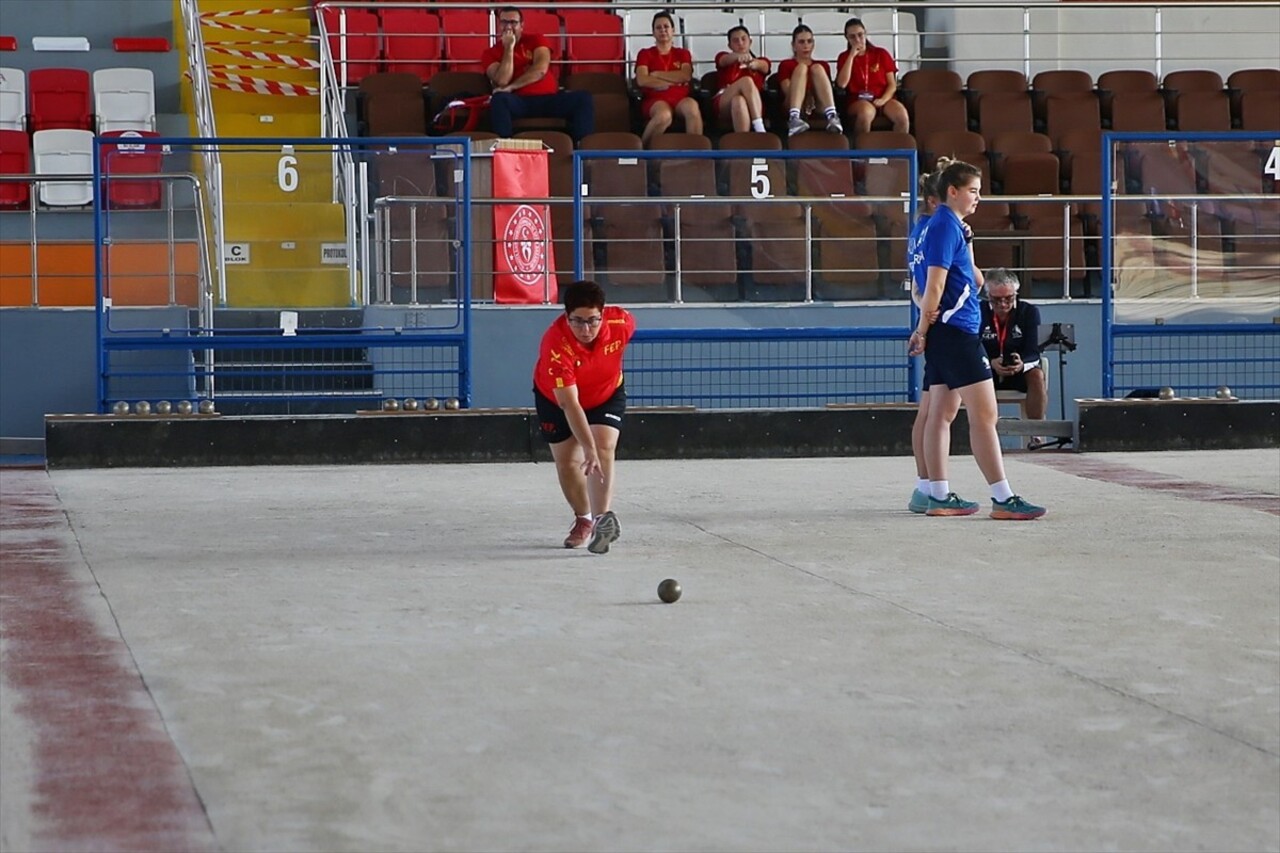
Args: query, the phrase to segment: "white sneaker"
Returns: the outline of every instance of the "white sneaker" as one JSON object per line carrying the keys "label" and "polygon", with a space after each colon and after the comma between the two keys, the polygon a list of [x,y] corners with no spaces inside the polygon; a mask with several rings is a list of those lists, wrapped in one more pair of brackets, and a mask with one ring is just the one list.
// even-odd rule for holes
{"label": "white sneaker", "polygon": [[599,516],[594,523],[591,538],[587,545],[588,551],[595,554],[604,554],[609,551],[611,543],[617,540],[620,535],[620,525],[616,516],[612,511],[607,511]]}
{"label": "white sneaker", "polygon": [[843,134],[844,130],[843,126],[838,117],[834,116],[827,119],[826,130],[829,132],[837,134]]}
{"label": "white sneaker", "polygon": [[810,129],[808,122],[799,117],[789,117],[788,122],[788,136],[793,136],[806,131]]}

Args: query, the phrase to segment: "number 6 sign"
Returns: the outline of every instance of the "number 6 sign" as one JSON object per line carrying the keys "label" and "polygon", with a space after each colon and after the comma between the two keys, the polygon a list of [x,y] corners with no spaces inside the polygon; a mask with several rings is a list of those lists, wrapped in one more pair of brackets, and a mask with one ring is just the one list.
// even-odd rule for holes
{"label": "number 6 sign", "polygon": [[282,192],[291,193],[297,190],[299,182],[299,177],[297,167],[297,158],[292,155],[283,155],[278,162],[277,176],[278,184]]}

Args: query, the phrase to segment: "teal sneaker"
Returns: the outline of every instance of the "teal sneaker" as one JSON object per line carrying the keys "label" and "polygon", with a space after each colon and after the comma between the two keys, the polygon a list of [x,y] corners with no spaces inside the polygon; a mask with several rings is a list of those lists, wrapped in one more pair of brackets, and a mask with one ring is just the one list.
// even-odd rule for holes
{"label": "teal sneaker", "polygon": [[914,489],[907,508],[913,513],[922,514],[926,513],[929,505],[929,495],[923,492],[918,489]]}
{"label": "teal sneaker", "polygon": [[1019,496],[1015,495],[1006,501],[1002,502],[992,499],[992,510],[989,516],[994,519],[1005,520],[1032,520],[1046,515],[1046,508],[1029,503]]}
{"label": "teal sneaker", "polygon": [[952,491],[942,501],[929,497],[926,515],[931,516],[965,516],[975,514],[980,506],[975,502],[964,500]]}

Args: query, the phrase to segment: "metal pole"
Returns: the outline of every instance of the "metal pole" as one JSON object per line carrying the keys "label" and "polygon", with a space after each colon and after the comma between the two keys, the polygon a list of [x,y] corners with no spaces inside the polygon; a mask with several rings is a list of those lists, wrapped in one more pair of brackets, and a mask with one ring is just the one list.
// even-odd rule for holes
{"label": "metal pole", "polygon": [[1199,264],[1198,241],[1198,201],[1193,200],[1191,204],[1190,216],[1191,232],[1191,298],[1198,298],[1198,274]]}
{"label": "metal pole", "polygon": [[805,244],[806,249],[804,259],[805,285],[805,303],[813,303],[813,279],[812,252],[807,249],[812,246],[812,206],[809,202],[804,204]]}
{"label": "metal pole", "polygon": [[418,258],[417,217],[419,206],[415,203],[410,205],[410,253],[411,297],[411,304],[418,305],[418,268],[417,264]]}
{"label": "metal pole", "polygon": [[171,180],[166,180],[163,185],[165,189],[167,224],[168,283],[169,301],[170,306],[177,305],[176,292],[176,232],[174,218],[173,184]]}
{"label": "metal pole", "polygon": [[345,236],[349,292],[348,296],[350,305],[354,306],[359,304],[359,286],[356,259],[356,214],[353,202],[356,196],[355,183],[354,164],[349,160],[344,163],[345,193],[344,215],[346,228]]}
{"label": "metal pole", "polygon": [[369,186],[368,163],[362,160],[358,163],[359,177],[359,202],[356,216],[360,246],[360,258],[361,306],[367,306],[370,301],[370,250],[368,230],[369,212],[369,198],[368,194]]}
{"label": "metal pole", "polygon": [[674,247],[675,285],[674,300],[678,304],[683,302],[682,293],[682,247],[683,243],[681,231],[682,211],[681,205],[677,202],[674,206],[673,220],[674,234]]}
{"label": "metal pole", "polygon": [[1063,299],[1070,299],[1070,243],[1071,239],[1070,218],[1071,203],[1065,203],[1063,207],[1063,233],[1064,237],[1063,244]]}

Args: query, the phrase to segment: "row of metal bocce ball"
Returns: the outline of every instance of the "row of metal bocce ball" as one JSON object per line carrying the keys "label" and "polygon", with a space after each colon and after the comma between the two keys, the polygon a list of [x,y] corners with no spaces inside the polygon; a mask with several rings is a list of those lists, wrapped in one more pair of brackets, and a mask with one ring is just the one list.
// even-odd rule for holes
{"label": "row of metal bocce ball", "polygon": [[405,398],[402,402],[394,397],[383,400],[382,410],[387,412],[406,411],[434,411],[442,408],[446,410],[457,410],[461,407],[458,398],[451,397],[444,400],[443,404],[437,399],[433,397],[420,401],[414,398]]}
{"label": "row of metal bocce ball", "polygon": [[132,414],[141,415],[168,415],[172,414],[189,415],[195,412],[207,415],[216,413],[216,408],[214,402],[208,399],[203,399],[195,403],[189,400],[181,400],[174,404],[164,400],[157,402],[154,406],[148,401],[139,401],[131,406],[128,401],[117,401],[112,408],[112,414],[119,416]]}

